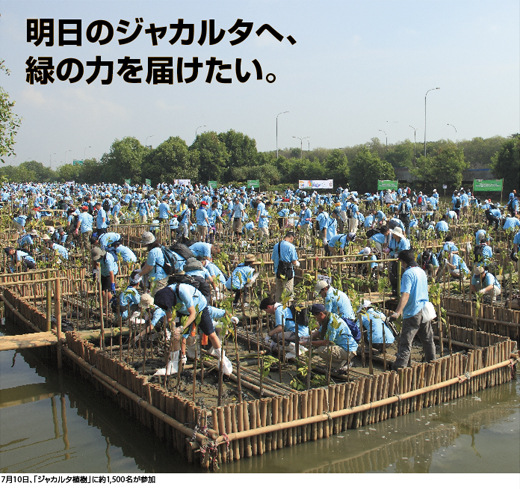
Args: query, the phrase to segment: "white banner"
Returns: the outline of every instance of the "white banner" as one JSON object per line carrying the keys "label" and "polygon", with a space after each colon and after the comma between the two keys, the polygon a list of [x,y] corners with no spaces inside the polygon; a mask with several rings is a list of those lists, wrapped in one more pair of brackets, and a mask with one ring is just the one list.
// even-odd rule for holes
{"label": "white banner", "polygon": [[302,189],[332,189],[333,187],[333,179],[328,179],[330,180],[299,180],[299,188]]}
{"label": "white banner", "polygon": [[191,179],[174,179],[174,184],[188,186],[192,185],[191,184]]}

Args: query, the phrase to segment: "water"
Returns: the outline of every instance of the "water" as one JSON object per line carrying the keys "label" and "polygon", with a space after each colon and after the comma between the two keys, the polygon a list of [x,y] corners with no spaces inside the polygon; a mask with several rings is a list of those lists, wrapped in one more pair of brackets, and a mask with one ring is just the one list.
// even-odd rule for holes
{"label": "water", "polygon": [[[98,394],[90,384],[74,376],[65,369],[60,373],[45,364],[28,349],[22,353],[0,352],[0,473],[157,473],[200,472],[199,468],[188,464],[108,399]],[[515,381],[470,396],[371,426],[349,431],[333,437],[276,451],[220,467],[223,473],[267,472],[272,473],[349,473],[520,473],[520,383]]]}

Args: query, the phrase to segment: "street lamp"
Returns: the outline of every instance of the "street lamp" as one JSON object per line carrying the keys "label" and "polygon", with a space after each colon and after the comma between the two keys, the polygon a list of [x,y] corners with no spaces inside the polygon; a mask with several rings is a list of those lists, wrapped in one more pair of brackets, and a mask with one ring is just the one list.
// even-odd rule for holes
{"label": "street lamp", "polygon": [[409,125],[414,131],[414,167],[416,164],[416,133],[417,129],[414,127],[410,125]]}
{"label": "street lamp", "polygon": [[447,123],[449,124],[446,124],[454,128],[455,132],[456,134],[457,132],[457,130],[455,126],[451,124]]}
{"label": "street lamp", "polygon": [[52,156],[57,154],[58,153],[55,153],[51,154],[49,159],[50,163],[50,168],[52,164]]}
{"label": "street lamp", "polygon": [[71,152],[71,150],[67,150],[65,153],[65,164],[67,164],[67,153],[70,152]]}
{"label": "street lamp", "polygon": [[89,146],[85,148],[84,151],[84,161],[86,157],[86,149],[91,148],[91,146]]}
{"label": "street lamp", "polygon": [[154,135],[149,135],[151,136],[146,137],[145,142],[145,147],[148,147],[147,142],[148,139],[152,137],[154,137]]}
{"label": "street lamp", "polygon": [[284,111],[286,112],[279,113],[276,117],[276,156],[278,160],[278,119],[279,115],[281,115],[285,113],[287,113],[290,111]]}
{"label": "street lamp", "polygon": [[388,142],[387,133],[383,130],[379,129],[379,131],[384,133],[385,134],[386,142],[386,150],[387,152],[387,148]]}
{"label": "street lamp", "polygon": [[427,96],[429,92],[430,91],[435,90],[439,90],[440,88],[441,87],[436,87],[436,88],[428,90],[425,95],[425,120],[424,139],[424,155],[426,158],[426,151],[427,153],[426,146],[426,108]]}
{"label": "street lamp", "polygon": [[311,138],[309,137],[301,137],[293,136],[293,138],[299,139],[301,144],[301,154],[300,158],[303,159],[303,140]]}
{"label": "street lamp", "polygon": [[196,130],[195,135],[197,138],[198,129],[203,128],[201,127],[206,127],[206,125],[200,125],[202,126],[198,126]]}

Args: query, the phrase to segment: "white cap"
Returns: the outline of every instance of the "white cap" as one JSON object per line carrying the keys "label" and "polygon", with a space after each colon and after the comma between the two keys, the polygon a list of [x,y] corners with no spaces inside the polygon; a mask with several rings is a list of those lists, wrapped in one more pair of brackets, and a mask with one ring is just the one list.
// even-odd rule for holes
{"label": "white cap", "polygon": [[364,255],[369,255],[371,253],[371,249],[370,247],[366,247],[362,249],[363,256]]}
{"label": "white cap", "polygon": [[357,313],[359,313],[363,308],[366,309],[370,307],[371,306],[371,302],[368,300],[364,300],[362,304],[359,307],[356,312]]}
{"label": "white cap", "polygon": [[326,280],[319,280],[316,284],[314,289],[315,293],[320,293],[322,289],[323,289],[330,286],[329,285]]}

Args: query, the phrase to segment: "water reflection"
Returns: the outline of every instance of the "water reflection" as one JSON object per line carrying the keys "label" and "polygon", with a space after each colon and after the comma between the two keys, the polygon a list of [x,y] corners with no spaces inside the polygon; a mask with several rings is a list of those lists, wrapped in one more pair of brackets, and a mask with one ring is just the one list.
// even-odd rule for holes
{"label": "water reflection", "polygon": [[[156,438],[152,431],[142,427],[110,400],[98,394],[91,384],[79,378],[66,368],[60,373],[37,358],[33,352],[27,350],[21,353],[0,352],[0,472],[93,473],[121,473],[146,472],[150,473],[197,472],[202,469],[191,465]],[[520,472],[519,422],[520,414],[520,384],[514,382],[483,391],[477,394],[377,424],[345,432],[330,438],[267,453],[262,457],[256,457],[221,466],[221,473],[252,472],[322,473],[407,472]]]}
{"label": "water reflection", "polygon": [[[91,384],[66,371],[60,373],[39,360],[34,353],[27,350],[17,354],[16,360],[13,352],[0,352],[0,458],[0,472],[14,473],[19,472],[110,472],[124,473],[139,472],[187,472],[198,471],[197,467],[189,466],[184,460],[156,438],[151,431],[140,426],[114,403],[96,392]],[[13,384],[13,378],[18,382],[23,381],[26,385],[4,386]]]}

